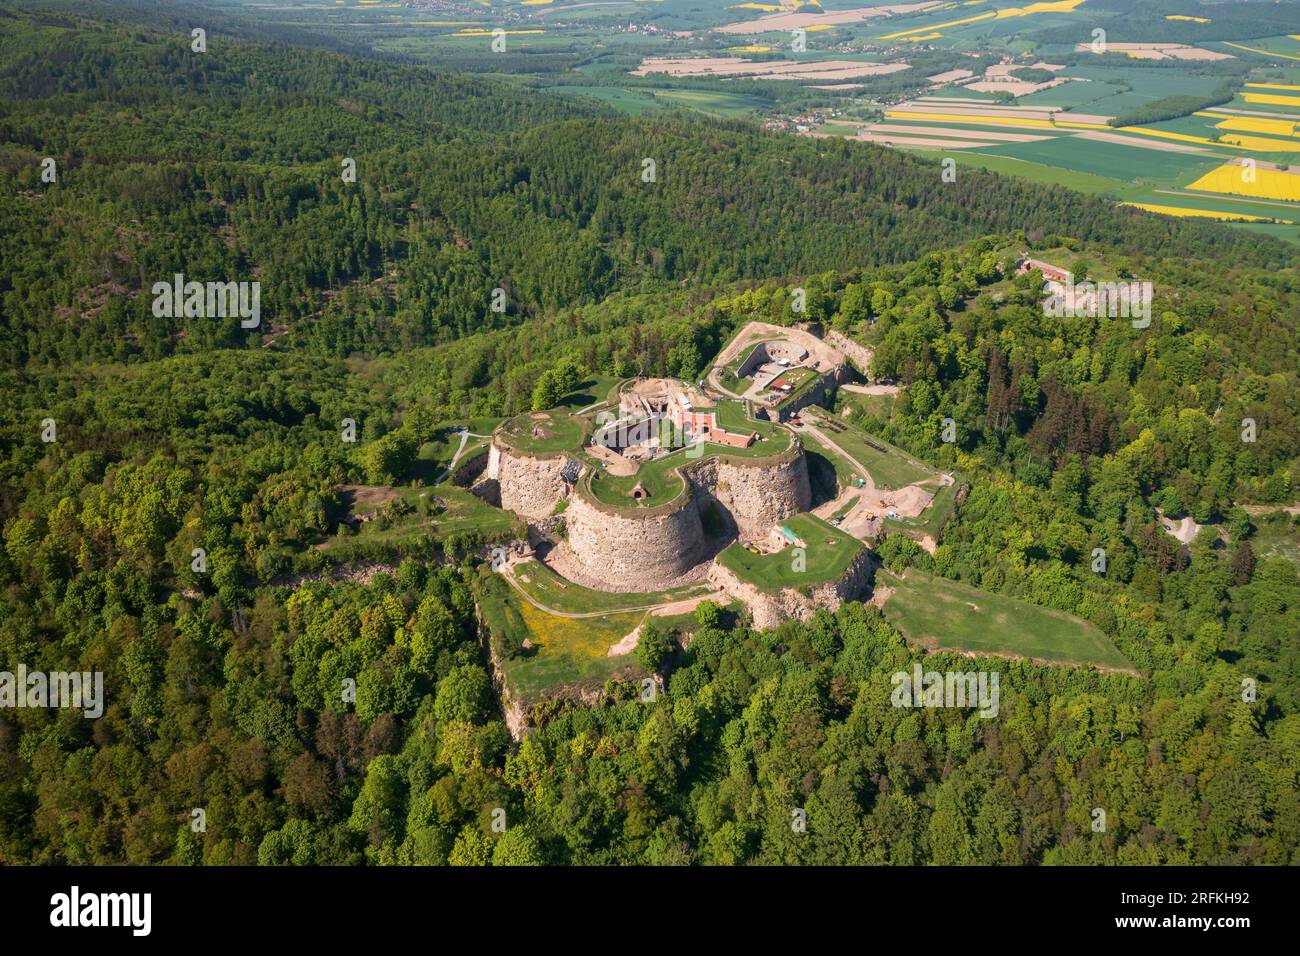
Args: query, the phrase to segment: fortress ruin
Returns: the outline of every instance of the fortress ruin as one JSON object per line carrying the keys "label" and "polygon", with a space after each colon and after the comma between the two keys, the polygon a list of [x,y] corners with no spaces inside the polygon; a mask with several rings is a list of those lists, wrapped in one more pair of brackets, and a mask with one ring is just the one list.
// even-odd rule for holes
{"label": "fortress ruin", "polygon": [[[555,547],[568,572],[589,586],[626,591],[653,591],[705,573],[702,563],[735,538],[763,539],[777,522],[811,507],[811,491],[805,457],[799,439],[787,427],[752,421],[737,401],[724,406],[695,386],[674,379],[637,379],[625,384],[615,400],[580,428],[553,412],[543,421],[523,415],[502,424],[493,436],[485,478],[496,483],[501,505],[536,525],[555,516],[564,529]],[[567,433],[572,447],[555,447]]]}

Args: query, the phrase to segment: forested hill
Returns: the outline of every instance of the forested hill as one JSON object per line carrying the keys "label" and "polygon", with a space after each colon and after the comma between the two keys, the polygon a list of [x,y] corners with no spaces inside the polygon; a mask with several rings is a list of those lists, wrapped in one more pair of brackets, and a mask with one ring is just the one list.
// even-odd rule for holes
{"label": "forested hill", "polygon": [[[243,140],[250,131],[262,134],[260,160],[305,161],[334,153],[336,131],[304,122],[331,114],[363,120],[351,134],[369,132],[372,138],[355,141],[357,145],[412,145],[473,134],[516,130],[536,123],[599,113],[597,106],[523,90],[499,81],[438,73],[424,68],[321,51],[310,47],[237,39],[209,30],[206,53],[192,52],[189,26],[162,33],[155,27],[125,27],[76,16],[36,16],[0,6],[0,103],[7,117],[26,116],[33,120],[15,128],[42,128],[35,120],[55,121],[54,129],[45,129],[43,144],[58,148],[89,147],[83,155],[98,160],[141,158],[141,153],[113,147],[142,143],[188,148],[186,153],[163,148],[158,158],[253,158],[220,150],[228,139]],[[125,108],[141,111],[136,120],[182,107],[203,112],[192,125],[205,124],[210,140],[198,153],[187,152],[197,145],[175,137],[173,127],[155,129],[119,116],[93,140],[60,142],[76,132],[57,122],[83,112]],[[311,155],[295,156],[277,152],[265,132],[279,129],[282,134],[296,131],[312,145]],[[143,125],[133,141],[114,134],[114,128]],[[294,108],[321,111],[292,118]],[[235,117],[226,123],[216,122],[228,113]]]}
{"label": "forested hill", "polygon": [[[1057,188],[1025,184],[971,169],[945,184],[939,166],[866,144],[792,138],[696,118],[629,120],[501,83],[440,76],[421,68],[210,36],[207,53],[191,53],[189,35],[11,10],[0,16],[0,289],[3,300],[3,362],[13,365],[91,358],[144,359],[217,347],[255,347],[270,339],[335,354],[387,352],[446,341],[626,289],[650,290],[796,276],[900,261],[998,229],[1070,235],[1128,253],[1275,266],[1295,261],[1290,248],[1212,225],[1163,220]],[[230,321],[152,316],[150,287],[178,272],[198,281],[259,281],[262,326],[249,332]],[[58,182],[41,181],[42,159],[58,163]],[[493,288],[507,291],[504,313],[491,311]],[[356,163],[356,182],[342,180],[345,158]],[[655,161],[654,182],[642,181],[647,158]]]}

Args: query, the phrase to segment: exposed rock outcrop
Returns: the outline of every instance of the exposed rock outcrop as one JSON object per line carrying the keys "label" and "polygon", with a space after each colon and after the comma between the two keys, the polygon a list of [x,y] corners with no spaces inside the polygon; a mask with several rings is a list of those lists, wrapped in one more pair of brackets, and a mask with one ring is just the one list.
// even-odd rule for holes
{"label": "exposed rock outcrop", "polygon": [[711,567],[708,578],[711,583],[747,605],[751,610],[754,626],[761,631],[778,626],[782,621],[793,618],[803,621],[809,620],[818,608],[835,611],[846,601],[861,599],[869,592],[876,565],[874,558],[869,550],[863,548],[838,580],[802,588],[788,587],[767,591],[741,580],[732,572],[715,561]]}
{"label": "exposed rock outcrop", "polygon": [[760,459],[722,456],[705,459],[688,473],[692,488],[701,500],[701,508],[715,502],[733,520],[737,532],[744,537],[763,537],[777,522],[811,508],[811,493],[806,459],[798,442],[793,440],[790,448],[776,456]]}

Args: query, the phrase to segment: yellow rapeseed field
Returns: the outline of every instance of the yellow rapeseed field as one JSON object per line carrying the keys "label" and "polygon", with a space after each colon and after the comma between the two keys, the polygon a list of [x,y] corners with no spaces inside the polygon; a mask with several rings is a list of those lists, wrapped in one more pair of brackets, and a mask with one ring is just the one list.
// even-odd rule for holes
{"label": "yellow rapeseed field", "polygon": [[[1152,212],[1179,217],[1209,218],[1219,220],[1269,221],[1268,217],[1263,217],[1232,212],[1225,212],[1132,202],[1123,202],[1119,205],[1130,206]],[[1282,222],[1290,224],[1290,220],[1278,220]]]}
{"label": "yellow rapeseed field", "polygon": [[926,37],[920,35],[926,30],[935,31],[990,19],[1000,20],[1017,17],[1028,16],[1038,13],[1061,12],[1072,12],[1087,0],[1052,0],[1052,2],[1036,2],[1023,7],[1004,8],[956,20],[930,25],[921,29],[906,30],[882,36],[878,39],[893,39],[904,38],[915,43],[921,39],[937,37],[941,34],[933,33]]}
{"label": "yellow rapeseed field", "polygon": [[1254,136],[1233,134],[1222,136],[1219,142],[1257,152],[1300,152],[1300,142],[1280,140]]}
{"label": "yellow rapeseed field", "polygon": [[1254,172],[1254,182],[1246,181],[1244,167],[1233,164],[1226,164],[1202,176],[1185,188],[1192,190],[1205,191],[1259,198],[1300,202],[1300,173],[1258,168]]}
{"label": "yellow rapeseed field", "polygon": [[961,114],[920,112],[888,110],[884,115],[889,119],[933,121],[974,125],[990,125],[1026,128],[1051,128],[1052,124],[1048,120],[1026,119],[1010,117],[981,116]]}
{"label": "yellow rapeseed field", "polygon": [[1300,107],[1300,96],[1289,96],[1277,94],[1245,93],[1240,94],[1246,102],[1254,104],[1294,107]]}
{"label": "yellow rapeseed field", "polygon": [[[1279,136],[1295,136],[1297,122],[1288,120],[1272,119],[1266,119],[1238,116],[1223,119],[1215,125],[1218,129],[1222,129]],[[1197,113],[1196,116],[1219,118],[1220,114],[1204,113]]]}

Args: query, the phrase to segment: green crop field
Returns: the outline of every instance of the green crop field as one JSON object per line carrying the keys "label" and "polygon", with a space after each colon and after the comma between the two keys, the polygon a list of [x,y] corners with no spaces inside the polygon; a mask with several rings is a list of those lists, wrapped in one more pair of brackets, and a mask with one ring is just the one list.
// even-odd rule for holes
{"label": "green crop field", "polygon": [[597,101],[606,106],[611,107],[626,115],[637,116],[662,110],[666,104],[659,102],[652,91],[632,90],[617,87],[565,85],[546,88],[550,92],[565,96],[583,97]]}
{"label": "green crop field", "polygon": [[1081,140],[1077,137],[1064,136],[1035,142],[1012,143],[1005,146],[982,148],[982,153],[1031,161],[1108,178],[1118,178],[1133,182],[1164,186],[1172,186],[1188,181],[1218,165],[1219,161],[1211,157],[1169,152],[1155,152],[1149,149],[1106,142]]}
{"label": "green crop field", "polygon": [[790,548],[771,554],[754,554],[738,542],[731,545],[718,556],[719,563],[745,581],[762,588],[799,587],[810,586],[836,580],[843,575],[852,560],[864,548],[860,542],[811,514],[800,514],[783,522],[805,545],[803,569],[797,569],[795,552]]}
{"label": "green crop field", "polygon": [[692,109],[711,115],[726,118],[745,117],[771,108],[771,101],[752,96],[710,91],[684,90],[661,90],[654,93],[656,101],[665,105]]}
{"label": "green crop field", "polygon": [[876,588],[892,588],[883,608],[885,616],[913,643],[935,648],[1029,658],[1062,663],[1090,664],[1126,670],[1130,665],[1104,634],[1094,625],[1068,614],[974,588],[958,582],[908,569],[902,577],[883,571],[877,573]]}

